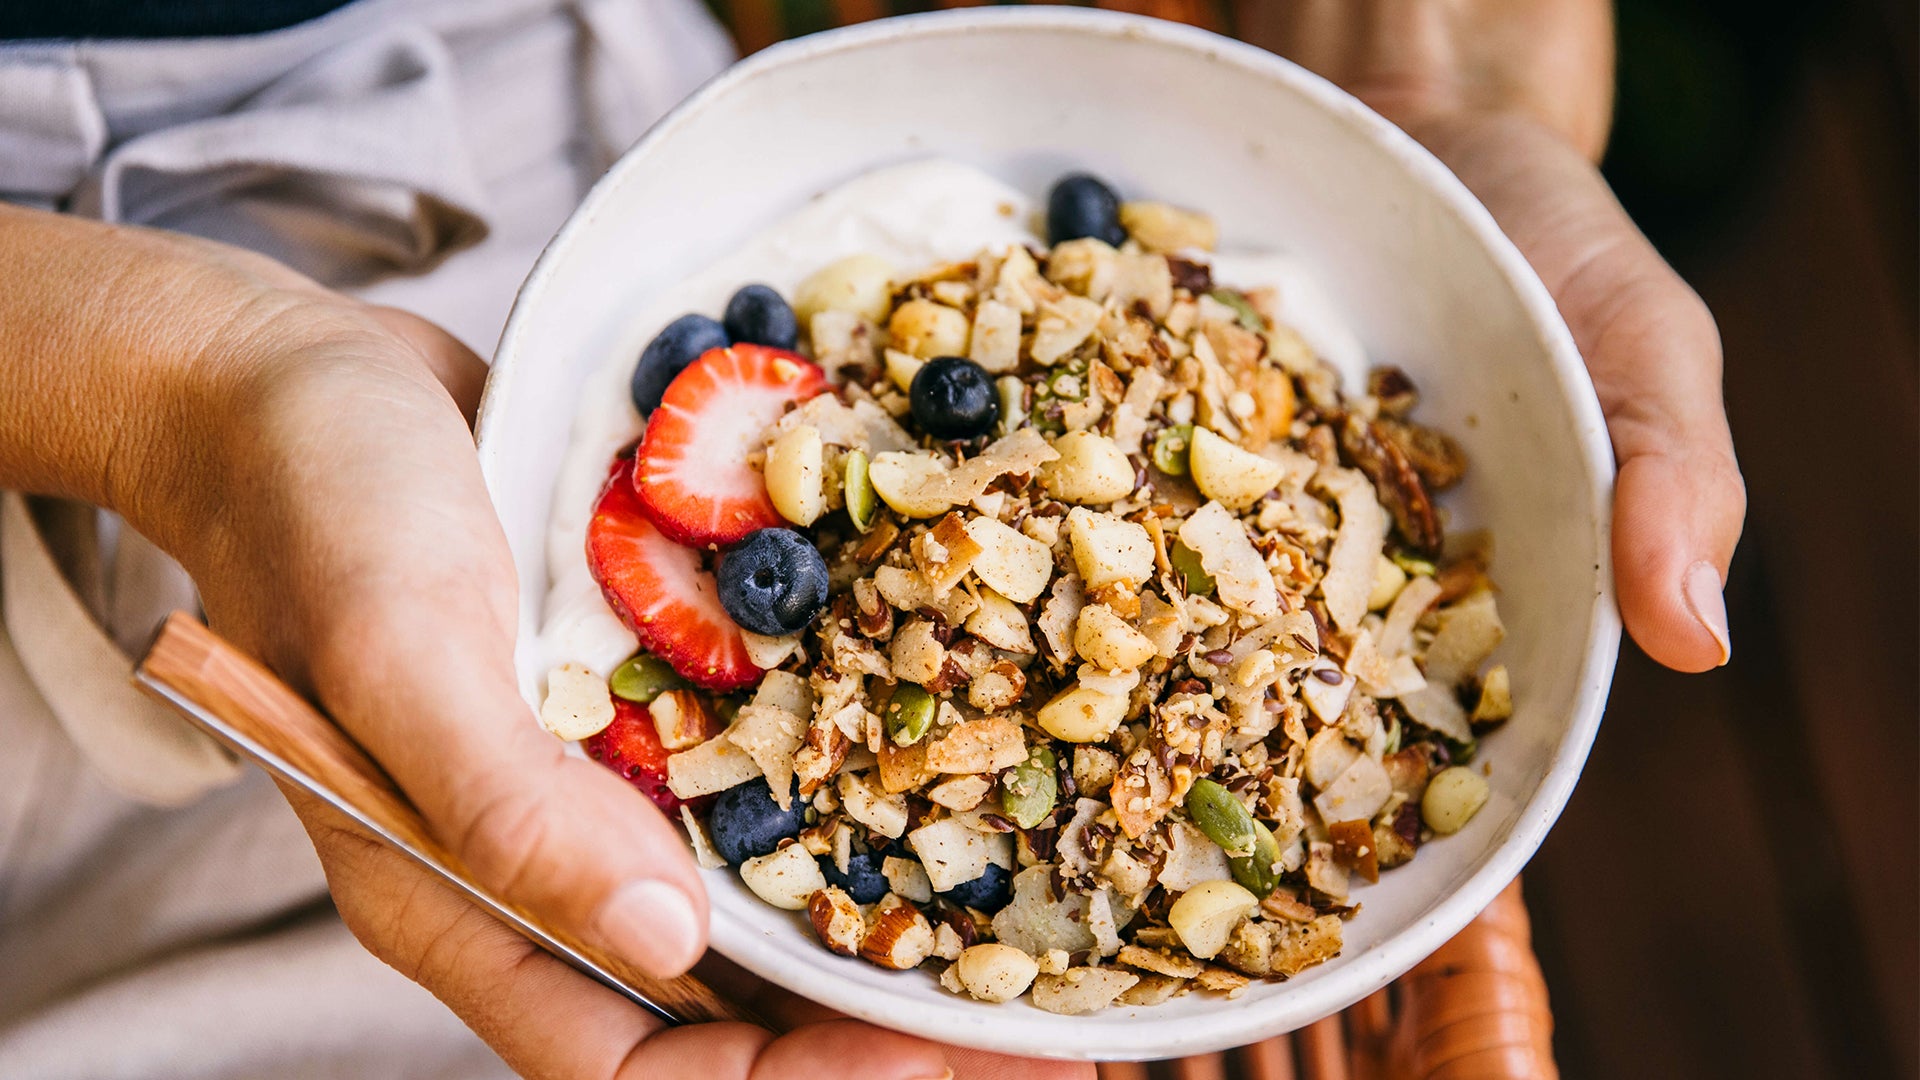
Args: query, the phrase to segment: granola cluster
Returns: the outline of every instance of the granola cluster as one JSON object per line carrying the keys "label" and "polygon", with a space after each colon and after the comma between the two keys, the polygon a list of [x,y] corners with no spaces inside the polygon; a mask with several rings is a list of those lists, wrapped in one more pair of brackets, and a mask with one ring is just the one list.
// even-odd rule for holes
{"label": "granola cluster", "polygon": [[[1094,239],[993,251],[904,278],[862,256],[827,266],[794,294],[808,351],[834,388],[791,409],[766,431],[759,465],[777,511],[809,532],[831,571],[828,606],[806,631],[786,638],[747,636],[765,679],[744,703],[683,687],[655,695],[648,708],[667,748],[671,794],[695,801],[763,776],[780,810],[805,814],[797,839],[739,866],[742,880],[769,903],[806,914],[825,948],[893,969],[927,967],[953,992],[1072,1014],[1285,978],[1339,953],[1356,883],[1411,860],[1428,839],[1459,830],[1487,798],[1487,781],[1469,763],[1479,734],[1511,715],[1507,671],[1484,663],[1503,635],[1481,540],[1447,536],[1433,495],[1460,481],[1466,461],[1452,440],[1411,420],[1417,391],[1402,371],[1381,367],[1356,396],[1276,314],[1272,294],[1215,283],[1207,258],[1217,230],[1206,216],[1158,203],[1128,203],[1122,247]],[[964,356],[994,378],[999,425],[976,440],[939,441],[913,425],[907,389],[923,363]],[[863,859],[881,866],[886,895],[865,905],[834,883]],[[697,812],[680,810],[703,862],[720,866]],[[993,902],[969,903],[987,878],[1005,885]]]}

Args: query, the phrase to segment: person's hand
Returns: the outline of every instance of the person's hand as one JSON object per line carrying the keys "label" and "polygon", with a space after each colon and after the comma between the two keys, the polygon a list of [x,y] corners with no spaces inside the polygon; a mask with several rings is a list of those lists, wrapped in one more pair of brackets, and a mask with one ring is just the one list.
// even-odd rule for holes
{"label": "person's hand", "polygon": [[[315,700],[376,758],[424,815],[438,839],[491,891],[532,912],[539,920],[665,978],[686,971],[704,952],[707,901],[682,839],[648,799],[599,764],[571,755],[536,725],[516,686],[512,656],[517,602],[514,568],[479,472],[467,423],[485,369],[467,349],[422,319],[348,300],[258,256],[192,240],[0,207],[0,257],[14,288],[0,303],[0,398],[18,404],[0,426],[0,487],[68,495],[110,506],[184,564],[199,586],[210,624]],[[1084,1075],[1087,1071],[967,1054],[845,1020],[817,1019],[780,1036],[744,1024],[712,1024],[665,1030],[638,1007],[555,961],[324,807],[290,793],[318,848],[343,918],[370,950],[438,995],[520,1072],[533,1077],[796,1078],[834,1071],[886,1080],[933,1078],[959,1067],[983,1077]]]}
{"label": "person's hand", "polygon": [[[229,447],[244,504],[274,509],[248,518],[198,566],[210,620],[292,671],[385,764],[463,861],[494,890],[664,977],[685,970],[704,951],[704,894],[680,836],[650,802],[598,764],[562,754],[560,744],[534,725],[513,681],[514,574],[479,475],[465,421],[485,371],[477,359],[432,326],[395,312],[355,308],[298,318],[325,327],[248,397],[254,416]],[[1064,1077],[1080,1070],[953,1050],[843,1019],[819,1016],[741,983],[772,1021],[798,1023],[782,1036],[742,1023],[666,1029],[636,1006],[572,971],[310,799],[295,799],[323,857],[342,916],[374,953],[432,990],[524,1075],[802,1079],[830,1069],[873,1078],[997,1077]],[[299,568],[298,586],[273,599],[277,568]]]}
{"label": "person's hand", "polygon": [[1722,403],[1720,342],[1710,312],[1635,228],[1594,167],[1609,130],[1613,55],[1609,7],[1604,1],[1471,0],[1449,4],[1301,0],[1283,5],[1242,5],[1266,16],[1246,27],[1249,37],[1328,77],[1399,124],[1443,160],[1487,206],[1551,291],[1585,358],[1609,426],[1618,466],[1613,527],[1614,574],[1624,621],[1636,642],[1658,662],[1686,672],[1725,664],[1731,649],[1721,589],[1745,517],[1745,495]]}

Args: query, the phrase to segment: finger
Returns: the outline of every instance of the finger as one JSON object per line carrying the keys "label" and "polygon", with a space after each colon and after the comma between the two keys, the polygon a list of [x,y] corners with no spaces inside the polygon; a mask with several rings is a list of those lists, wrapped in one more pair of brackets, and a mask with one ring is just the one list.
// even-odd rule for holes
{"label": "finger", "polygon": [[371,304],[367,310],[371,316],[413,348],[459,407],[470,427],[473,423],[488,371],[486,363],[462,342],[433,322],[402,309]]}
{"label": "finger", "polygon": [[304,792],[281,783],[282,791],[296,810],[320,854],[334,900],[344,922],[372,954],[438,997],[517,1071],[531,1077],[608,1075],[635,1043],[657,1031],[660,1023],[636,1006],[556,960],[474,905],[420,866],[372,838],[338,812]]}
{"label": "finger", "polygon": [[1721,588],[1745,518],[1745,495],[1722,403],[1720,343],[1711,316],[1697,297],[1642,237],[1596,172],[1566,143],[1525,118],[1501,116],[1467,124],[1444,120],[1413,128],[1480,197],[1550,289],[1587,363],[1608,422],[1618,465],[1613,530],[1615,578],[1622,614],[1635,641],[1654,659],[1679,671],[1700,671],[1725,663],[1732,651]]}
{"label": "finger", "polygon": [[811,1080],[825,1072],[887,1080],[930,1080],[947,1074],[942,1050],[921,1040],[844,1020],[807,1026],[780,1037],[748,1024],[708,1024],[669,1028],[636,1006],[549,956],[404,856],[379,843],[324,803],[283,783],[282,790],[299,813],[321,855],[342,918],[374,955],[435,994],[520,1074],[531,1078],[603,1076],[642,1080]]}
{"label": "finger", "polygon": [[[440,837],[484,885],[536,912],[544,920],[632,961],[654,976],[671,977],[689,968],[705,948],[706,898],[680,833],[645,797],[600,764],[564,753],[561,744],[538,728],[511,683],[511,649],[489,650],[478,663],[439,651],[431,676],[419,670],[425,654],[396,643],[404,639],[433,641],[445,624],[424,618],[411,628],[403,614],[371,636],[352,687],[354,716],[386,719],[367,726],[380,746],[375,755],[394,772]],[[456,599],[434,606],[429,592],[420,597],[444,616]]]}
{"label": "finger", "polygon": [[704,950],[706,899],[683,838],[652,803],[614,773],[564,748],[540,728],[521,696],[513,664],[519,607],[511,558],[460,418],[415,370],[387,378],[363,365],[347,370],[352,392],[340,402],[378,401],[331,422],[310,452],[275,455],[271,472],[234,497],[269,504],[261,519],[285,523],[271,538],[282,606],[267,607],[256,593],[207,573],[207,609],[217,628],[238,623],[240,643],[266,643],[260,654],[319,702],[392,776],[444,843],[489,890],[531,909],[544,921],[664,978],[683,972]]}

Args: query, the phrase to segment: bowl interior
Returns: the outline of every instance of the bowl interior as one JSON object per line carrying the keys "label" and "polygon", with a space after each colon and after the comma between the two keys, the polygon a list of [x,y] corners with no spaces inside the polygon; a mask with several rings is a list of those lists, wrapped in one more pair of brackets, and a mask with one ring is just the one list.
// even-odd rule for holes
{"label": "bowl interior", "polygon": [[[480,422],[480,455],[520,571],[522,667],[532,669],[546,576],[546,521],[582,383],[611,356],[637,355],[630,318],[648,298],[828,187],[879,165],[937,154],[978,165],[1038,197],[1060,172],[1089,168],[1126,191],[1207,209],[1220,221],[1225,246],[1287,250],[1305,258],[1374,361],[1402,365],[1422,389],[1421,419],[1459,436],[1475,465],[1465,485],[1445,499],[1453,520],[1493,530],[1516,718],[1482,746],[1493,798],[1466,830],[1356,894],[1364,904],[1339,958],[1283,984],[1256,984],[1231,1003],[1206,994],[1072,1018],[955,998],[922,973],[895,974],[825,953],[797,917],[765,907],[726,872],[709,873],[715,946],[748,969],[850,1014],[964,1045],[1065,1057],[1150,1058],[1223,1047],[1312,1022],[1384,985],[1456,932],[1520,869],[1564,804],[1597,725],[1618,641],[1606,546],[1611,467],[1602,419],[1573,346],[1539,283],[1458,181],[1402,134],[1323,81],[1264,52],[1179,26],[1079,10],[999,9],[890,20],[777,47],[726,73],[658,126],[605,177],[548,250],[518,300],[495,364]],[[520,672],[530,696],[543,672]]]}

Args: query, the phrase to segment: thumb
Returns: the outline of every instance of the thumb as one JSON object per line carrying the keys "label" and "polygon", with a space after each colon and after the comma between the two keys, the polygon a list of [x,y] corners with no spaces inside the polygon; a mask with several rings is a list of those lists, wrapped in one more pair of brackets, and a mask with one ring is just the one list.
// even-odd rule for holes
{"label": "thumb", "polygon": [[1578,151],[1541,125],[1516,115],[1439,120],[1410,128],[1479,196],[1551,291],[1586,361],[1607,420],[1618,464],[1613,523],[1614,572],[1623,618],[1634,640],[1655,660],[1678,671],[1702,671],[1725,663],[1732,653],[1722,589],[1744,519],[1745,495],[1721,398],[1721,349],[1717,330],[1708,309],[1640,234],[1599,175]]}
{"label": "thumb", "polygon": [[403,309],[384,306],[368,306],[368,315],[415,350],[424,364],[451,396],[469,425],[473,424],[488,371],[487,364],[461,341],[435,323]]}
{"label": "thumb", "polygon": [[562,745],[534,722],[511,679],[511,643],[490,620],[457,585],[418,582],[415,594],[435,616],[414,617],[408,608],[377,611],[362,622],[352,643],[334,641],[320,652],[315,677],[328,704],[394,776],[453,855],[484,885],[552,925],[634,963],[656,977],[671,977],[688,969],[703,952],[707,916],[704,891],[678,830],[638,791],[600,764],[563,752]]}

